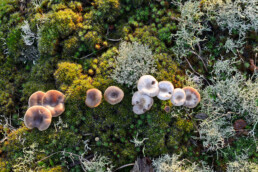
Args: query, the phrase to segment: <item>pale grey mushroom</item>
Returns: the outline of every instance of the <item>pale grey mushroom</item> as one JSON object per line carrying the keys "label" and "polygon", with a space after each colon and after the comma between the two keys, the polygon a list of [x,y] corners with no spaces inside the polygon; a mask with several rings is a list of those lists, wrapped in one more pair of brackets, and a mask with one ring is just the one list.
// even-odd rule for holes
{"label": "pale grey mushroom", "polygon": [[157,97],[159,98],[157,99],[163,100],[167,100],[171,99],[173,91],[174,91],[174,87],[172,83],[168,81],[163,81],[159,82],[159,93]]}
{"label": "pale grey mushroom", "polygon": [[149,110],[150,110],[151,106],[152,108],[153,102],[153,98],[143,94],[138,91],[136,92],[135,92],[132,98],[133,111],[134,113],[139,115],[144,113]]}
{"label": "pale grey mushroom", "polygon": [[177,89],[174,89],[172,96],[171,101],[174,106],[180,106],[184,105],[186,99],[186,95],[184,90],[179,88],[175,88]]}
{"label": "pale grey mushroom", "polygon": [[186,96],[186,100],[184,104],[184,106],[188,107],[189,108],[193,108],[197,106],[201,99],[201,97],[198,91],[195,89],[191,87],[184,87],[183,89],[185,92]]}
{"label": "pale grey mushroom", "polygon": [[159,91],[158,81],[152,76],[150,75],[143,75],[139,80],[137,85],[138,91],[142,93],[143,94],[147,95],[151,97],[154,97],[158,95]]}

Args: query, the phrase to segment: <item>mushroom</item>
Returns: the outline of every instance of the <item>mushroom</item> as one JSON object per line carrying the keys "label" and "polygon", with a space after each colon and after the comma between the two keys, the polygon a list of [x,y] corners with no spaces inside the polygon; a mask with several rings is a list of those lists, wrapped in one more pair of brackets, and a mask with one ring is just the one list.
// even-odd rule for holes
{"label": "mushroom", "polygon": [[106,101],[112,105],[114,105],[122,101],[122,100],[124,96],[124,92],[119,88],[115,86],[111,86],[109,87],[105,90],[104,97]]}
{"label": "mushroom", "polygon": [[62,114],[65,110],[64,102],[65,98],[64,94],[56,90],[50,90],[46,92],[44,97],[43,98],[43,106],[50,110],[51,113],[53,117],[56,117]]}
{"label": "mushroom", "polygon": [[183,89],[185,92],[186,96],[186,100],[184,104],[184,106],[188,107],[189,108],[193,108],[197,106],[201,99],[199,92],[195,89],[191,87],[184,87]]}
{"label": "mushroom", "polygon": [[31,129],[35,127],[39,129],[38,130],[42,131],[47,129],[50,125],[51,124],[52,116],[51,112],[46,108],[42,106],[35,105],[35,106],[30,107],[26,112],[24,118],[24,122],[27,128]]}
{"label": "mushroom", "polygon": [[43,97],[45,94],[45,93],[41,91],[38,91],[34,93],[30,96],[28,103],[29,107],[31,107],[37,105],[42,105],[42,101]]}
{"label": "mushroom", "polygon": [[150,75],[143,75],[139,80],[137,85],[138,91],[139,91],[143,94],[145,94],[151,97],[154,97],[158,95],[159,91],[158,81],[152,76]]}
{"label": "mushroom", "polygon": [[169,113],[171,109],[169,106],[165,106],[164,108],[165,112]]}
{"label": "mushroom", "polygon": [[85,103],[88,107],[92,108],[96,107],[101,103],[102,95],[101,91],[97,89],[93,88],[95,89],[89,89],[86,93],[86,98]]}
{"label": "mushroom", "polygon": [[135,92],[132,98],[132,105],[134,105],[133,107],[133,111],[134,113],[140,115],[138,114],[142,114],[144,113],[152,107],[153,103],[153,98],[143,94],[138,91],[136,92]]}
{"label": "mushroom", "polygon": [[167,81],[162,81],[158,83],[159,87],[159,93],[157,97],[159,98],[157,99],[163,100],[167,100],[171,99],[174,88],[174,87],[171,82]]}
{"label": "mushroom", "polygon": [[175,88],[177,89],[174,89],[172,96],[171,101],[174,106],[180,106],[184,105],[186,99],[186,95],[184,90],[179,88]]}

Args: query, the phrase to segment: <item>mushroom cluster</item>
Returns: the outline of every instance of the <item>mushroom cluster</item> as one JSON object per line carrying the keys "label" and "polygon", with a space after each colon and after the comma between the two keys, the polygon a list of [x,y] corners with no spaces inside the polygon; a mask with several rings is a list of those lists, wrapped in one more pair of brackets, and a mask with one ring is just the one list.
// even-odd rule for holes
{"label": "mushroom cluster", "polygon": [[201,99],[200,95],[197,90],[191,87],[184,87],[183,89],[179,88],[174,89],[174,87],[172,83],[168,81],[164,81],[158,82],[153,76],[149,75],[143,75],[138,81],[137,85],[138,91],[134,93],[133,97],[132,98],[133,112],[136,114],[142,114],[149,110],[153,104],[153,97],[157,96],[158,99],[163,100],[171,100],[172,104],[175,106],[184,106],[189,108],[193,108],[197,106]]}
{"label": "mushroom cluster", "polygon": [[[104,98],[109,104],[114,105],[119,103],[123,100],[124,94],[123,90],[118,87],[114,86],[111,86],[107,88],[104,93]],[[94,108],[100,105],[102,98],[102,92],[99,90],[95,88],[87,90],[86,94],[86,98],[85,103],[88,107],[93,108]]]}
{"label": "mushroom cluster", "polygon": [[34,128],[38,128],[41,131],[45,130],[50,126],[52,119],[52,117],[56,117],[62,114],[65,110],[64,102],[65,98],[64,94],[56,90],[50,90],[45,93],[41,91],[38,91],[32,94],[29,99],[28,103],[29,107],[25,114],[24,118],[24,122],[26,126],[30,129]]}

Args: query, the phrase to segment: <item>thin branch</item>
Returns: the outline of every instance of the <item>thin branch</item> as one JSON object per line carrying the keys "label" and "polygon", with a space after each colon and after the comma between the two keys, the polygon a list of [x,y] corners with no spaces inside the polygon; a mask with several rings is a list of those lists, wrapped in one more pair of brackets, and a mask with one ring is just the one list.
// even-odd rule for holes
{"label": "thin branch", "polygon": [[113,171],[114,172],[121,169],[126,167],[133,166],[136,164],[134,163],[129,163],[131,164],[127,164],[120,167]]}
{"label": "thin branch", "polygon": [[204,61],[202,57],[197,53],[195,51],[191,50],[190,52],[191,52],[197,56],[202,62],[206,71],[208,71],[207,66]]}
{"label": "thin branch", "polygon": [[95,54],[95,52],[93,52],[83,57],[79,58],[74,58],[77,59],[84,59],[89,57]]}
{"label": "thin branch", "polygon": [[107,40],[115,42],[118,42],[122,40],[122,38],[116,39],[105,38],[107,39]]}
{"label": "thin branch", "polygon": [[37,161],[36,163],[41,162],[39,161],[43,161],[51,157],[56,154],[61,153],[64,151],[59,151],[54,153],[53,153],[48,156],[43,158],[43,159]]}
{"label": "thin branch", "polygon": [[185,59],[187,62],[189,66],[195,74],[196,74],[201,77],[210,85],[210,84],[206,78],[202,75],[195,71],[190,63],[186,57],[185,58]]}

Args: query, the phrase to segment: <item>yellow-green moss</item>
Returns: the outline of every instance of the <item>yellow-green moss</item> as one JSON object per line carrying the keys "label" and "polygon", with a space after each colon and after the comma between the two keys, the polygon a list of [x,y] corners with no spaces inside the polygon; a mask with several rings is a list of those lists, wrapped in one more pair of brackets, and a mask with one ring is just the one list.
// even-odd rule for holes
{"label": "yellow-green moss", "polygon": [[48,54],[52,55],[56,54],[60,44],[60,39],[63,39],[67,37],[74,31],[78,28],[78,24],[83,21],[82,20],[82,16],[74,12],[70,9],[66,9],[55,12],[51,12],[47,14],[46,21],[40,30],[40,36],[38,41],[38,45],[39,51],[42,54]]}
{"label": "yellow-green moss", "polygon": [[70,84],[77,78],[82,74],[82,66],[79,64],[72,63],[68,62],[62,62],[57,65],[57,69],[54,74],[55,80],[56,78],[57,83],[62,84]]}

